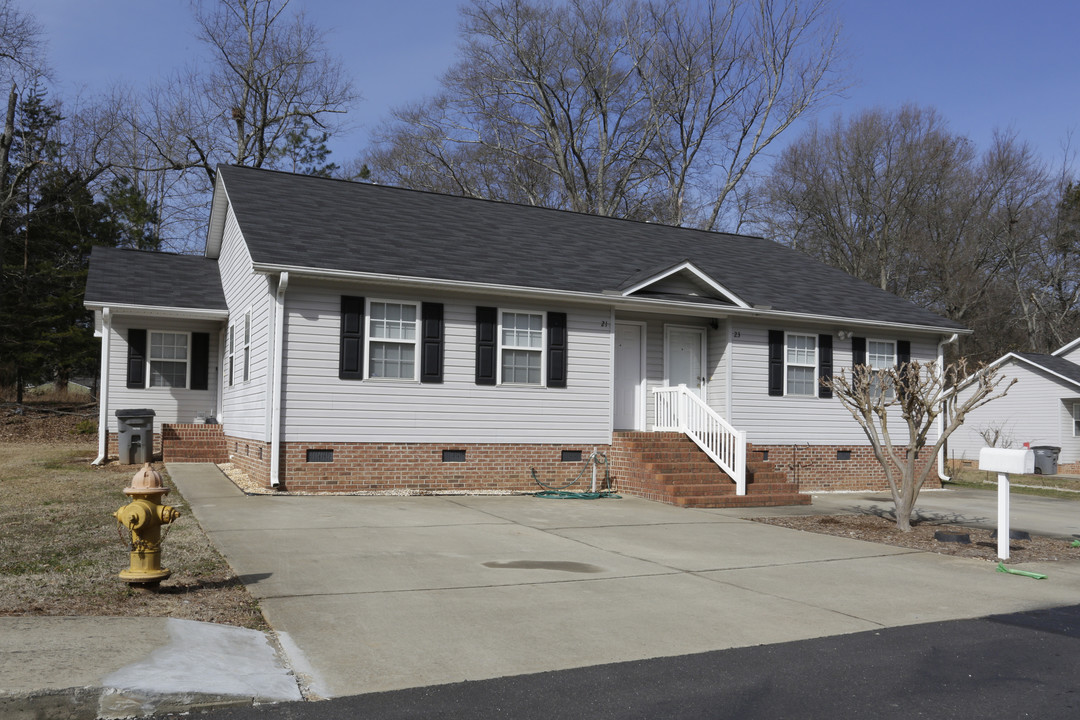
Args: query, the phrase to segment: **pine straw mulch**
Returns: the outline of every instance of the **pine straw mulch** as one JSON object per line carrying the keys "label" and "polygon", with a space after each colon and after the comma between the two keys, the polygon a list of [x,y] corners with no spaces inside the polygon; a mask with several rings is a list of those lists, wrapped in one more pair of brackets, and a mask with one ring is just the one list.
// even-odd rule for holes
{"label": "pine straw mulch", "polygon": [[[935,522],[924,519],[913,521],[911,532],[905,533],[896,529],[895,518],[871,514],[823,515],[759,517],[755,521],[803,531],[825,534],[960,557],[977,558],[997,563],[997,537],[991,537],[991,530]],[[1070,540],[1032,535],[1028,540],[1011,540],[1009,544],[1010,557],[1007,564],[1064,560],[1080,560],[1080,547],[1072,547]],[[938,541],[934,538],[937,531],[970,535],[970,544]]]}

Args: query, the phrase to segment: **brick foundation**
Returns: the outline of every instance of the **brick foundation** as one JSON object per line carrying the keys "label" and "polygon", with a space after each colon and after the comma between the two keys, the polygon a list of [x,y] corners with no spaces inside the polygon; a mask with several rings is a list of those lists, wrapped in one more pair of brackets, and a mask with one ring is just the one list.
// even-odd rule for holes
{"label": "brick foundation", "polygon": [[227,461],[226,442],[221,425],[197,423],[199,424],[163,424],[161,434],[161,451],[164,462],[208,462],[219,463]]}
{"label": "brick foundation", "polygon": [[229,436],[225,436],[225,453],[228,461],[234,464],[246,472],[250,478],[265,487],[270,487],[270,443]]}
{"label": "brick foundation", "polygon": [[[531,469],[535,468],[540,479],[550,484],[561,485],[578,475],[593,446],[551,444],[339,443],[284,443],[281,470],[282,489],[293,491],[340,492],[407,490],[420,492],[496,490],[510,492],[531,492],[540,489],[532,479]],[[242,468],[255,480],[268,487],[270,448],[267,443],[227,437],[226,446],[230,461]],[[563,451],[580,451],[582,460],[562,461]],[[444,461],[444,450],[458,456],[464,450],[465,462]],[[587,473],[576,487],[591,487],[591,474]],[[596,446],[599,452],[609,452],[609,446]],[[329,458],[332,452],[332,462],[316,461]]]}
{"label": "brick foundation", "polygon": [[[790,480],[797,481],[802,492],[880,490],[888,490],[884,471],[869,446],[851,445],[826,446],[822,445],[748,445],[747,454],[748,460],[760,459],[763,452],[767,452],[767,459],[778,470],[785,472]],[[940,488],[941,484],[936,472],[932,470],[923,487],[928,488]],[[850,459],[839,459],[841,453],[847,453]]]}

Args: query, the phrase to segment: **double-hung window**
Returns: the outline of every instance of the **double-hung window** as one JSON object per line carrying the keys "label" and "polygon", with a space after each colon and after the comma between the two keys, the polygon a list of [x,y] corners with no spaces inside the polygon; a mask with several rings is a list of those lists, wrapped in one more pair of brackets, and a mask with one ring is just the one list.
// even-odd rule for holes
{"label": "double-hung window", "polygon": [[149,387],[187,388],[189,371],[189,335],[185,333],[175,333],[150,331],[148,360],[149,368]]}
{"label": "double-hung window", "polygon": [[786,339],[786,395],[816,397],[818,381],[817,345],[817,337],[813,335],[803,335],[788,333]]}
{"label": "double-hung window", "polygon": [[895,368],[897,364],[896,343],[892,341],[874,340],[867,340],[867,348],[866,363],[871,371],[871,385],[870,389],[871,399],[879,399],[884,391],[885,399],[891,401],[895,396],[895,389],[891,384],[887,384],[882,372]]}
{"label": "double-hung window", "polygon": [[1072,406],[1073,424],[1073,437],[1080,437],[1080,403],[1076,403]]}
{"label": "double-hung window", "polygon": [[544,314],[504,311],[500,315],[499,343],[501,384],[543,385]]}
{"label": "double-hung window", "polygon": [[417,380],[418,304],[414,303],[372,300],[368,310],[367,355],[368,359],[367,378],[377,378]]}

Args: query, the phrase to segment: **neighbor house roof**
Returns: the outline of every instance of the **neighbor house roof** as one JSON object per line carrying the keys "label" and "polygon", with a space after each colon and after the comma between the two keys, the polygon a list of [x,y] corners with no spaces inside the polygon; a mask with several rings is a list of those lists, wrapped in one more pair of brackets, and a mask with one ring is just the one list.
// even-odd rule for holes
{"label": "neighbor house roof", "polygon": [[92,248],[84,301],[90,307],[124,306],[228,311],[216,260],[200,256],[112,248],[97,246]]}
{"label": "neighbor house roof", "polygon": [[[687,261],[747,306],[775,311],[957,330],[964,327],[777,243],[758,237],[740,236],[412,190],[223,165],[218,168],[218,203],[226,194],[256,267],[264,271],[330,269],[342,272],[429,279],[580,293],[612,293],[645,280],[656,269]],[[219,206],[210,227],[222,227]],[[212,230],[207,253],[215,253]]]}
{"label": "neighbor house roof", "polygon": [[1080,387],[1080,365],[1051,354],[1018,352],[1005,355],[1005,359],[1011,355],[1029,364],[1033,365]]}

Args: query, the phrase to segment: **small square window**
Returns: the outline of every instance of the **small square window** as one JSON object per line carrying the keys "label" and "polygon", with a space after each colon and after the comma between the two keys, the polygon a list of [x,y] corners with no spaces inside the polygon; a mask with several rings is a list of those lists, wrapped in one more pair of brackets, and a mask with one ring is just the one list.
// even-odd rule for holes
{"label": "small square window", "polygon": [[442,450],[442,462],[466,462],[466,450],[459,449]]}
{"label": "small square window", "polygon": [[563,450],[561,454],[561,462],[580,462],[582,459],[582,451],[578,450]]}
{"label": "small square window", "polygon": [[851,460],[851,450],[837,450],[837,460],[843,461],[847,461]]}

